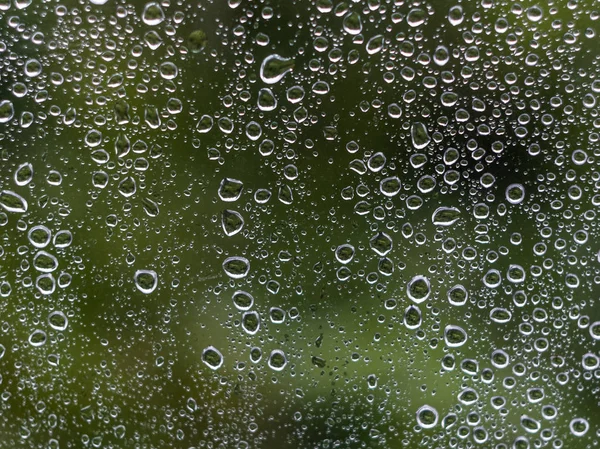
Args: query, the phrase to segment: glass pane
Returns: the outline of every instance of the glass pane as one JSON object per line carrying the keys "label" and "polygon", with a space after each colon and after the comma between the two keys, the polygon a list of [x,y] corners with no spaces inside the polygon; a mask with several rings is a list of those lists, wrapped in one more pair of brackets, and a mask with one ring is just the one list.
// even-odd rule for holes
{"label": "glass pane", "polygon": [[535,2],[482,1],[248,1],[0,0],[0,446],[10,448],[308,448],[480,448],[484,449],[591,448],[599,445],[600,234],[599,227],[600,88],[599,5],[595,0]]}

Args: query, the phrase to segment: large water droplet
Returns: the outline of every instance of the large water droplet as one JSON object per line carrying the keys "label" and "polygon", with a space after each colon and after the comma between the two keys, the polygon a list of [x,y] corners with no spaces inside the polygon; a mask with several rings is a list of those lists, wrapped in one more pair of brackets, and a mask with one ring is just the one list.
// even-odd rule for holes
{"label": "large water droplet", "polygon": [[439,416],[436,409],[428,405],[424,405],[417,410],[416,416],[417,422],[422,428],[427,429],[435,427],[438,421]]}
{"label": "large water droplet", "polygon": [[201,358],[203,363],[205,363],[210,369],[216,370],[220,368],[223,364],[223,357],[220,351],[213,346],[209,346],[203,350]]}
{"label": "large water droplet", "polygon": [[410,132],[413,146],[417,149],[422,149],[426,147],[430,143],[431,139],[426,126],[421,122],[416,122],[411,125]]}
{"label": "large water droplet", "polygon": [[150,2],[146,4],[142,13],[142,19],[145,24],[150,26],[154,26],[158,25],[164,21],[165,15],[161,7],[158,3],[154,2]]}
{"label": "large water droplet", "polygon": [[432,215],[432,221],[434,225],[439,226],[450,226],[457,222],[460,218],[460,210],[455,207],[438,207]]}
{"label": "large water droplet", "polygon": [[233,279],[240,279],[245,277],[248,273],[250,269],[250,262],[244,257],[237,256],[235,257],[228,257],[223,263],[223,268],[226,274]]}
{"label": "large water droplet", "polygon": [[134,281],[136,286],[139,291],[145,294],[149,294],[153,292],[156,288],[158,284],[158,277],[156,272],[152,270],[144,270],[137,270],[134,276]]}
{"label": "large water droplet", "polygon": [[413,301],[418,304],[423,302],[428,299],[431,292],[431,288],[429,280],[425,276],[417,275],[411,279],[411,280],[407,285],[406,291],[409,298]]}
{"label": "large water droplet", "polygon": [[9,212],[22,213],[26,212],[28,208],[28,204],[26,200],[18,194],[12,191],[8,190],[2,190],[0,193],[0,206]]}
{"label": "large water droplet", "polygon": [[263,82],[270,84],[278,83],[294,66],[294,60],[289,58],[285,58],[277,54],[273,54],[266,57],[263,61],[260,67],[260,76]]}

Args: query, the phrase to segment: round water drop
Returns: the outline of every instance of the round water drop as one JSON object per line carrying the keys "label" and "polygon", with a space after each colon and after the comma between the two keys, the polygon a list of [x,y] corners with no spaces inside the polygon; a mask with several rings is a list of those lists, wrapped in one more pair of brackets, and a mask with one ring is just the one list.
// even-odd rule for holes
{"label": "round water drop", "polygon": [[262,129],[260,125],[260,124],[255,121],[250,121],[246,126],[245,132],[247,137],[252,141],[256,141],[257,140],[261,137],[262,133]]}
{"label": "round water drop", "polygon": [[59,331],[63,331],[67,329],[68,325],[68,319],[64,313],[60,311],[52,311],[48,316],[48,325],[55,330]]}
{"label": "round water drop", "polygon": [[282,371],[285,367],[287,363],[286,357],[283,351],[279,350],[273,350],[270,355],[268,361],[268,366],[275,371]]}
{"label": "round water drop", "polygon": [[155,2],[150,2],[145,5],[142,14],[142,19],[145,24],[150,26],[154,26],[158,25],[164,21],[165,17],[164,12],[159,4]]}
{"label": "round water drop", "polygon": [[390,103],[388,106],[387,113],[388,111],[388,116],[391,118],[396,119],[400,118],[402,115],[402,110],[400,106],[396,103]]}
{"label": "round water drop", "polygon": [[491,358],[491,362],[493,366],[500,369],[505,368],[509,365],[510,361],[509,355],[505,351],[498,349],[492,352]]}
{"label": "round water drop", "polygon": [[277,100],[274,95],[271,89],[267,88],[260,89],[258,94],[257,105],[260,110],[264,112],[274,111],[277,107]]}
{"label": "round water drop", "polygon": [[240,232],[244,225],[244,220],[242,216],[239,212],[231,210],[224,210],[222,214],[222,226],[223,230],[227,236],[233,236]]}
{"label": "round water drop", "polygon": [[32,346],[37,347],[41,346],[46,343],[47,337],[47,336],[45,332],[41,330],[34,330],[30,335],[28,340],[31,345]]}
{"label": "round water drop", "polygon": [[484,285],[488,288],[496,288],[500,286],[502,280],[501,275],[499,271],[495,269],[491,269],[484,275],[483,280]]}
{"label": "round water drop", "polygon": [[433,55],[433,60],[435,64],[439,66],[443,66],[447,64],[450,58],[450,52],[446,46],[441,45],[437,47],[436,48]]}
{"label": "round water drop", "polygon": [[222,265],[224,270],[227,275],[233,279],[240,279],[245,277],[248,273],[250,269],[250,262],[246,258],[238,256],[233,257],[229,257],[224,261]]}
{"label": "round water drop", "polygon": [[543,17],[543,11],[541,7],[536,5],[527,9],[527,11],[526,15],[529,20],[535,22],[539,22]]}
{"label": "round water drop", "polygon": [[204,114],[206,115],[202,115],[196,125],[196,130],[201,133],[207,133],[212,129],[214,122],[213,118],[211,116]]}
{"label": "round water drop", "polygon": [[158,283],[158,277],[156,272],[152,270],[137,270],[134,276],[134,281],[136,286],[139,291],[145,294],[149,294],[153,292],[157,287]]}
{"label": "round water drop", "polygon": [[128,198],[134,195],[137,189],[135,180],[132,176],[128,176],[121,181],[118,186],[118,191],[123,197]]}
{"label": "round water drop", "polygon": [[266,57],[263,61],[260,67],[260,79],[267,84],[274,84],[280,81],[287,73],[293,69],[294,65],[294,59],[285,58],[277,54],[273,54]]}
{"label": "round water drop", "polygon": [[208,39],[205,32],[201,30],[195,30],[189,35],[188,40],[188,47],[191,52],[196,54],[202,52],[207,45]]}
{"label": "round water drop", "polygon": [[449,22],[452,26],[456,26],[460,25],[463,21],[464,19],[464,15],[463,8],[457,5],[450,8],[448,13],[447,18]]}
{"label": "round water drop", "polygon": [[25,68],[24,68],[26,76],[31,77],[36,77],[40,75],[42,71],[43,67],[41,63],[36,59],[29,59],[25,64]]}
{"label": "round water drop", "polygon": [[418,425],[425,429],[429,429],[435,427],[438,421],[439,416],[436,409],[428,405],[424,405],[417,410],[416,417]]}
{"label": "round water drop", "polygon": [[31,163],[24,163],[19,166],[15,172],[14,179],[17,186],[23,186],[28,184],[32,180],[33,176],[33,167]]}
{"label": "round water drop", "polygon": [[387,160],[386,156],[381,152],[377,152],[371,156],[367,162],[367,165],[370,171],[376,173],[382,170]]}
{"label": "round water drop", "polygon": [[417,275],[411,279],[411,280],[408,284],[406,289],[408,297],[415,303],[419,304],[427,300],[430,295],[431,291],[431,287],[430,282],[426,277],[421,275]]}
{"label": "round water drop", "polygon": [[470,388],[466,388],[460,392],[458,396],[458,399],[462,404],[467,405],[471,405],[475,403],[478,399],[479,398],[478,394],[474,389]]}
{"label": "round water drop", "polygon": [[524,282],[526,276],[525,271],[522,266],[515,264],[511,264],[508,269],[507,274],[507,278],[510,282],[515,283],[520,283]]}
{"label": "round water drop", "polygon": [[236,308],[241,311],[247,311],[253,306],[254,300],[253,296],[246,292],[241,290],[239,290],[233,293],[232,299]]}
{"label": "round water drop", "polygon": [[41,294],[46,295],[50,295],[55,291],[56,287],[56,283],[54,277],[50,274],[44,274],[39,276],[36,280],[36,287]]}
{"label": "round water drop", "polygon": [[30,242],[34,247],[39,248],[43,248],[47,246],[50,242],[51,238],[51,232],[46,226],[40,225],[36,225],[29,230],[28,234],[28,238]]}
{"label": "round water drop", "polygon": [[569,427],[572,434],[577,437],[581,437],[585,435],[588,431],[590,426],[587,420],[583,418],[575,418],[570,421]]}
{"label": "round water drop", "polygon": [[515,205],[520,203],[524,200],[525,196],[525,189],[522,184],[515,183],[510,185],[506,189],[505,194],[506,200],[510,203]]}
{"label": "round water drop", "polygon": [[450,226],[456,223],[460,218],[460,210],[455,207],[438,207],[434,212],[431,219],[433,224],[437,226]]}
{"label": "round water drop", "polygon": [[95,5],[103,5],[107,3],[109,1],[107,0],[90,0],[90,4],[91,3]]}
{"label": "round water drop", "polygon": [[421,25],[425,22],[426,18],[426,11],[420,8],[414,8],[409,11],[406,18],[408,25],[412,27],[417,27]]}
{"label": "round water drop", "polygon": [[383,195],[387,197],[392,197],[396,195],[400,192],[401,187],[401,183],[400,179],[396,176],[386,178],[382,179],[380,183],[380,190]]}
{"label": "round water drop", "polygon": [[14,116],[14,107],[12,102],[8,100],[3,100],[1,101],[0,102],[0,124],[6,123],[10,121]]}
{"label": "round water drop", "polygon": [[241,322],[242,327],[245,332],[249,335],[253,335],[257,333],[260,328],[260,318],[258,313],[254,311],[248,311],[243,314]]}
{"label": "round water drop", "polygon": [[96,147],[102,143],[102,134],[99,130],[91,129],[86,135],[84,139],[85,143],[90,147]]}
{"label": "round water drop", "polygon": [[243,187],[242,181],[236,179],[230,178],[225,178],[221,181],[218,192],[219,197],[222,201],[229,202],[233,202],[239,199],[242,193]]}
{"label": "round water drop", "polygon": [[2,190],[0,193],[0,206],[5,210],[9,212],[20,213],[26,212],[28,208],[28,204],[26,200],[18,194],[12,191],[8,190]]}
{"label": "round water drop", "polygon": [[351,262],[355,254],[355,249],[353,245],[347,244],[343,244],[338,246],[335,252],[335,256],[338,261],[343,264],[347,264],[347,263]]}
{"label": "round water drop", "polygon": [[209,346],[203,350],[201,358],[202,362],[212,369],[215,370],[219,369],[223,364],[223,357],[219,350],[212,346]]}
{"label": "round water drop", "polygon": [[589,332],[591,337],[595,340],[600,340],[600,321],[596,321],[589,326]]}
{"label": "round water drop", "polygon": [[160,65],[160,74],[163,79],[171,80],[177,77],[179,68],[174,63],[170,62],[165,62]]}
{"label": "round water drop", "polygon": [[458,326],[454,325],[447,325],[444,331],[444,338],[445,342],[448,347],[458,347],[463,346],[466,342],[468,338],[466,331],[462,328]]}
{"label": "round water drop", "polygon": [[357,35],[361,33],[362,29],[362,24],[360,16],[357,12],[350,12],[344,16],[343,23],[343,27],[344,31],[351,35]]}
{"label": "round water drop", "polygon": [[56,257],[51,254],[47,252],[42,250],[37,253],[34,257],[33,264],[36,270],[45,273],[49,273],[55,271],[58,266],[58,261]]}

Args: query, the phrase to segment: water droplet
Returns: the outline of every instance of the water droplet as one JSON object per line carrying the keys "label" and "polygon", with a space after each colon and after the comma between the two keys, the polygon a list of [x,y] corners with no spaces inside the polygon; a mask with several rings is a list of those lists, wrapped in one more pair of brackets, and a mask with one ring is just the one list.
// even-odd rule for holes
{"label": "water droplet", "polygon": [[421,326],[422,320],[422,315],[420,309],[413,305],[411,305],[406,308],[404,316],[404,322],[405,326],[409,329],[415,329]]}
{"label": "water droplet", "polygon": [[378,53],[383,49],[384,43],[384,36],[380,34],[372,37],[367,41],[366,48],[367,53],[371,55]]}
{"label": "water droplet", "polygon": [[449,22],[452,26],[456,26],[460,25],[463,21],[464,19],[464,15],[463,8],[457,5],[450,8],[448,14],[447,18]]}
{"label": "water droplet", "polygon": [[273,350],[270,355],[268,361],[268,366],[272,369],[276,371],[282,371],[285,367],[287,363],[286,357],[283,351],[279,350]]}
{"label": "water droplet", "polygon": [[244,331],[249,335],[254,335],[259,331],[260,327],[260,318],[258,313],[254,311],[247,311],[242,316],[241,324]]}
{"label": "water droplet", "polygon": [[524,200],[525,196],[525,188],[520,184],[515,183],[510,185],[506,188],[506,198],[508,202],[515,205],[520,203]]}
{"label": "water droplet", "polygon": [[15,192],[8,190],[2,190],[0,193],[0,206],[9,212],[22,213],[26,212],[28,208],[28,204],[26,200]]}
{"label": "water droplet", "polygon": [[223,357],[220,351],[213,346],[209,346],[203,350],[201,358],[203,363],[211,369],[216,370],[220,368],[223,364]]}
{"label": "water droplet", "polygon": [[460,210],[455,207],[438,207],[432,215],[432,221],[434,225],[439,226],[450,226],[457,222],[460,218]]}
{"label": "water droplet", "polygon": [[34,330],[30,335],[28,340],[31,345],[31,346],[38,347],[44,345],[47,339],[47,336],[45,332],[41,330]]}
{"label": "water droplet", "polygon": [[254,305],[254,300],[253,296],[248,293],[244,291],[239,290],[233,293],[232,299],[236,308],[241,311],[246,311],[250,309]]}
{"label": "water droplet", "polygon": [[150,26],[154,26],[158,25],[164,21],[165,15],[161,7],[158,3],[154,2],[150,2],[145,5],[142,14],[142,19],[145,24]]}
{"label": "water droplet", "polygon": [[223,268],[226,274],[233,279],[240,279],[245,277],[248,273],[250,269],[250,262],[246,258],[238,256],[233,257],[228,257],[223,263]]}
{"label": "water droplet", "polygon": [[63,331],[67,329],[68,325],[68,319],[66,315],[62,312],[58,311],[52,311],[48,316],[48,323],[54,330]]}
{"label": "water droplet", "polygon": [[218,194],[221,200],[227,202],[233,202],[239,199],[242,193],[243,187],[242,181],[231,178],[224,178],[221,182],[219,187]]}
{"label": "water droplet", "polygon": [[271,89],[267,88],[260,89],[258,94],[257,105],[260,110],[265,112],[274,111],[277,107],[277,101]]}
{"label": "water droplet", "polygon": [[231,236],[235,235],[241,231],[244,225],[244,220],[240,213],[232,210],[224,210],[222,214],[222,226],[223,230],[227,236]]}
{"label": "water droplet", "polygon": [[202,52],[208,43],[208,39],[205,32],[201,30],[195,30],[189,35],[188,40],[188,46],[189,50],[193,53],[198,53]]}
{"label": "water droplet", "polygon": [[355,253],[355,249],[352,245],[348,244],[345,244],[338,246],[335,252],[335,256],[338,261],[343,264],[346,264],[352,261]]}
{"label": "water droplet", "polygon": [[274,84],[280,81],[294,66],[294,60],[292,59],[285,58],[277,54],[273,54],[266,57],[263,61],[260,67],[260,76],[263,82],[270,84]]}
{"label": "water droplet", "polygon": [[344,16],[343,23],[343,28],[348,34],[353,35],[357,35],[361,33],[362,29],[362,24],[360,16],[357,12],[350,12]]}
{"label": "water droplet", "polygon": [[136,286],[139,291],[145,294],[149,294],[153,292],[157,287],[158,283],[158,277],[156,271],[151,270],[142,269],[144,270],[137,270],[134,276],[134,281]]}
{"label": "water droplet", "polygon": [[416,122],[411,125],[411,137],[413,146],[417,149],[422,149],[426,147],[430,143],[431,139],[426,126],[421,122]]}
{"label": "water droplet", "polygon": [[51,254],[47,252],[42,250],[37,253],[34,257],[33,264],[36,269],[41,272],[45,273],[49,273],[55,271],[58,266],[58,261],[56,257]]}
{"label": "water droplet", "polygon": [[587,420],[583,418],[575,418],[570,421],[569,427],[572,434],[577,437],[581,437],[585,435],[588,431],[590,426]]}
{"label": "water droplet", "polygon": [[429,429],[435,427],[438,421],[439,416],[436,409],[428,405],[424,405],[417,410],[416,417],[418,425],[425,429]]}
{"label": "water droplet", "polygon": [[450,304],[456,306],[461,306],[465,304],[468,298],[468,293],[465,287],[461,284],[457,284],[450,289],[447,294],[447,297]]}
{"label": "water droplet", "polygon": [[411,279],[407,285],[406,291],[409,298],[415,303],[419,304],[427,300],[431,292],[430,281],[426,277],[421,275],[417,275]]}
{"label": "water droplet", "polygon": [[466,342],[468,338],[466,331],[462,328],[458,326],[452,325],[447,325],[444,331],[444,338],[445,342],[448,347],[458,347],[463,346]]}
{"label": "water droplet", "polygon": [[43,248],[47,246],[50,242],[51,238],[51,232],[46,226],[38,225],[31,228],[28,233],[28,238],[30,242],[34,247],[39,248]]}
{"label": "water droplet", "polygon": [[33,167],[31,163],[22,163],[17,169],[14,176],[15,182],[18,186],[23,186],[28,184],[32,180],[33,176]]}
{"label": "water droplet", "polygon": [[14,107],[12,102],[8,100],[3,100],[1,101],[0,102],[0,124],[6,123],[10,121],[14,116]]}

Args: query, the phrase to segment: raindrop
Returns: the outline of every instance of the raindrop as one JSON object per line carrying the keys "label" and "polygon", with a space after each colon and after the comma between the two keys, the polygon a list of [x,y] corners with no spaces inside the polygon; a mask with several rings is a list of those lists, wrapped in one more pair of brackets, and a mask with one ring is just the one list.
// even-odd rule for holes
{"label": "raindrop", "polygon": [[136,286],[139,291],[145,294],[149,294],[153,292],[157,287],[158,283],[158,278],[156,272],[152,270],[137,270],[134,276],[134,281]]}
{"label": "raindrop", "polygon": [[218,351],[214,346],[209,346],[203,350],[201,358],[203,363],[205,363],[210,369],[216,370],[220,368],[223,364],[223,357],[220,351]]}
{"label": "raindrop", "polygon": [[247,258],[236,256],[238,257],[228,257],[223,263],[223,268],[226,274],[233,279],[240,279],[245,277],[248,273],[250,269],[250,263]]}
{"label": "raindrop", "polygon": [[277,54],[273,54],[266,57],[263,61],[260,67],[260,76],[263,82],[267,84],[274,84],[280,81],[294,66],[294,60],[292,59],[285,58]]}

